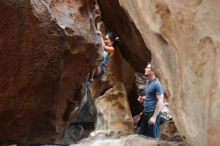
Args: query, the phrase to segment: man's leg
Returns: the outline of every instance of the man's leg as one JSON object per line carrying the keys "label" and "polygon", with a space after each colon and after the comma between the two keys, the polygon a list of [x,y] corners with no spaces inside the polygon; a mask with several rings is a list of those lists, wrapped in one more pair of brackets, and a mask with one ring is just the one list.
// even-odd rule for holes
{"label": "man's leg", "polygon": [[[160,136],[160,126],[159,128],[160,124],[160,116],[158,113],[158,116],[157,116],[155,124],[153,125],[148,124],[148,127],[147,136],[154,138],[159,138]],[[150,117],[153,115],[153,111],[152,113],[149,113]]]}
{"label": "man's leg", "polygon": [[149,119],[147,113],[144,113],[144,111],[141,119],[140,126],[139,134],[147,136],[147,134],[148,128],[147,123]]}

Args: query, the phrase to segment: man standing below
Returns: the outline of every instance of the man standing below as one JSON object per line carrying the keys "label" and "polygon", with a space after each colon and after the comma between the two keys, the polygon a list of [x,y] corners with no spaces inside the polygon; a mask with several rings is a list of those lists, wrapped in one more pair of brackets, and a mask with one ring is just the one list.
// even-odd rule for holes
{"label": "man standing below", "polygon": [[143,101],[143,106],[144,106],[142,118],[141,120],[139,134],[140,134],[154,138],[159,138],[160,136],[160,111],[162,107],[163,101],[164,91],[159,80],[155,75],[155,73],[152,67],[152,64],[150,63],[149,62],[145,69],[145,74],[148,78],[148,79],[145,86],[145,96],[140,96],[138,97],[138,101],[142,103]]}

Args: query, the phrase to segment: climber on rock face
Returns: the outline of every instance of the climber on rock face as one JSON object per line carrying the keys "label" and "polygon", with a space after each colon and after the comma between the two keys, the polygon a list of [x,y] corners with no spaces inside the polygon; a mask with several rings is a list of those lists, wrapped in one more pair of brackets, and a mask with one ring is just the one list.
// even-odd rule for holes
{"label": "climber on rock face", "polygon": [[[102,42],[104,47],[103,55],[103,59],[101,63],[93,70],[92,70],[90,74],[89,81],[93,81],[96,78],[102,77],[105,73],[106,72],[106,68],[110,62],[115,52],[115,48],[117,48],[119,44],[119,38],[112,32],[108,32],[105,36],[103,40],[102,38]],[[99,35],[101,35],[101,32],[99,31],[96,33]]]}

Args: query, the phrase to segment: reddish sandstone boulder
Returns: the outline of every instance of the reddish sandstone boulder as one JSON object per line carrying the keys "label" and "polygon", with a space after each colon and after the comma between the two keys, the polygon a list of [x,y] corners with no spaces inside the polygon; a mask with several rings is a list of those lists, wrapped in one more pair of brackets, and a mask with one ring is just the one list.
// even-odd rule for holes
{"label": "reddish sandstone boulder", "polygon": [[85,87],[83,83],[87,73],[96,62],[96,58],[100,56],[98,52],[100,52],[100,38],[95,33],[95,29],[93,23],[93,12],[94,0],[90,1],[84,0],[80,1],[74,0],[70,1],[66,0],[59,1],[43,0],[32,0],[28,1],[22,0],[17,1],[13,0],[1,1],[0,12],[0,59],[1,57],[0,67],[0,143],[45,143],[58,142],[59,137],[70,117],[74,115],[80,107],[84,92]]}

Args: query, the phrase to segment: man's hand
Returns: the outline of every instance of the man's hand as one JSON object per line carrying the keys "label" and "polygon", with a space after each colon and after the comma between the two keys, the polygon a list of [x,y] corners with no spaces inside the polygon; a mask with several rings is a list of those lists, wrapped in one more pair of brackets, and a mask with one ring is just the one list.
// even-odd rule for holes
{"label": "man's hand", "polygon": [[143,102],[146,97],[144,96],[139,96],[137,100],[141,103],[143,103]]}
{"label": "man's hand", "polygon": [[149,120],[148,123],[148,124],[153,125],[155,124],[156,120],[156,118],[152,116]]}

